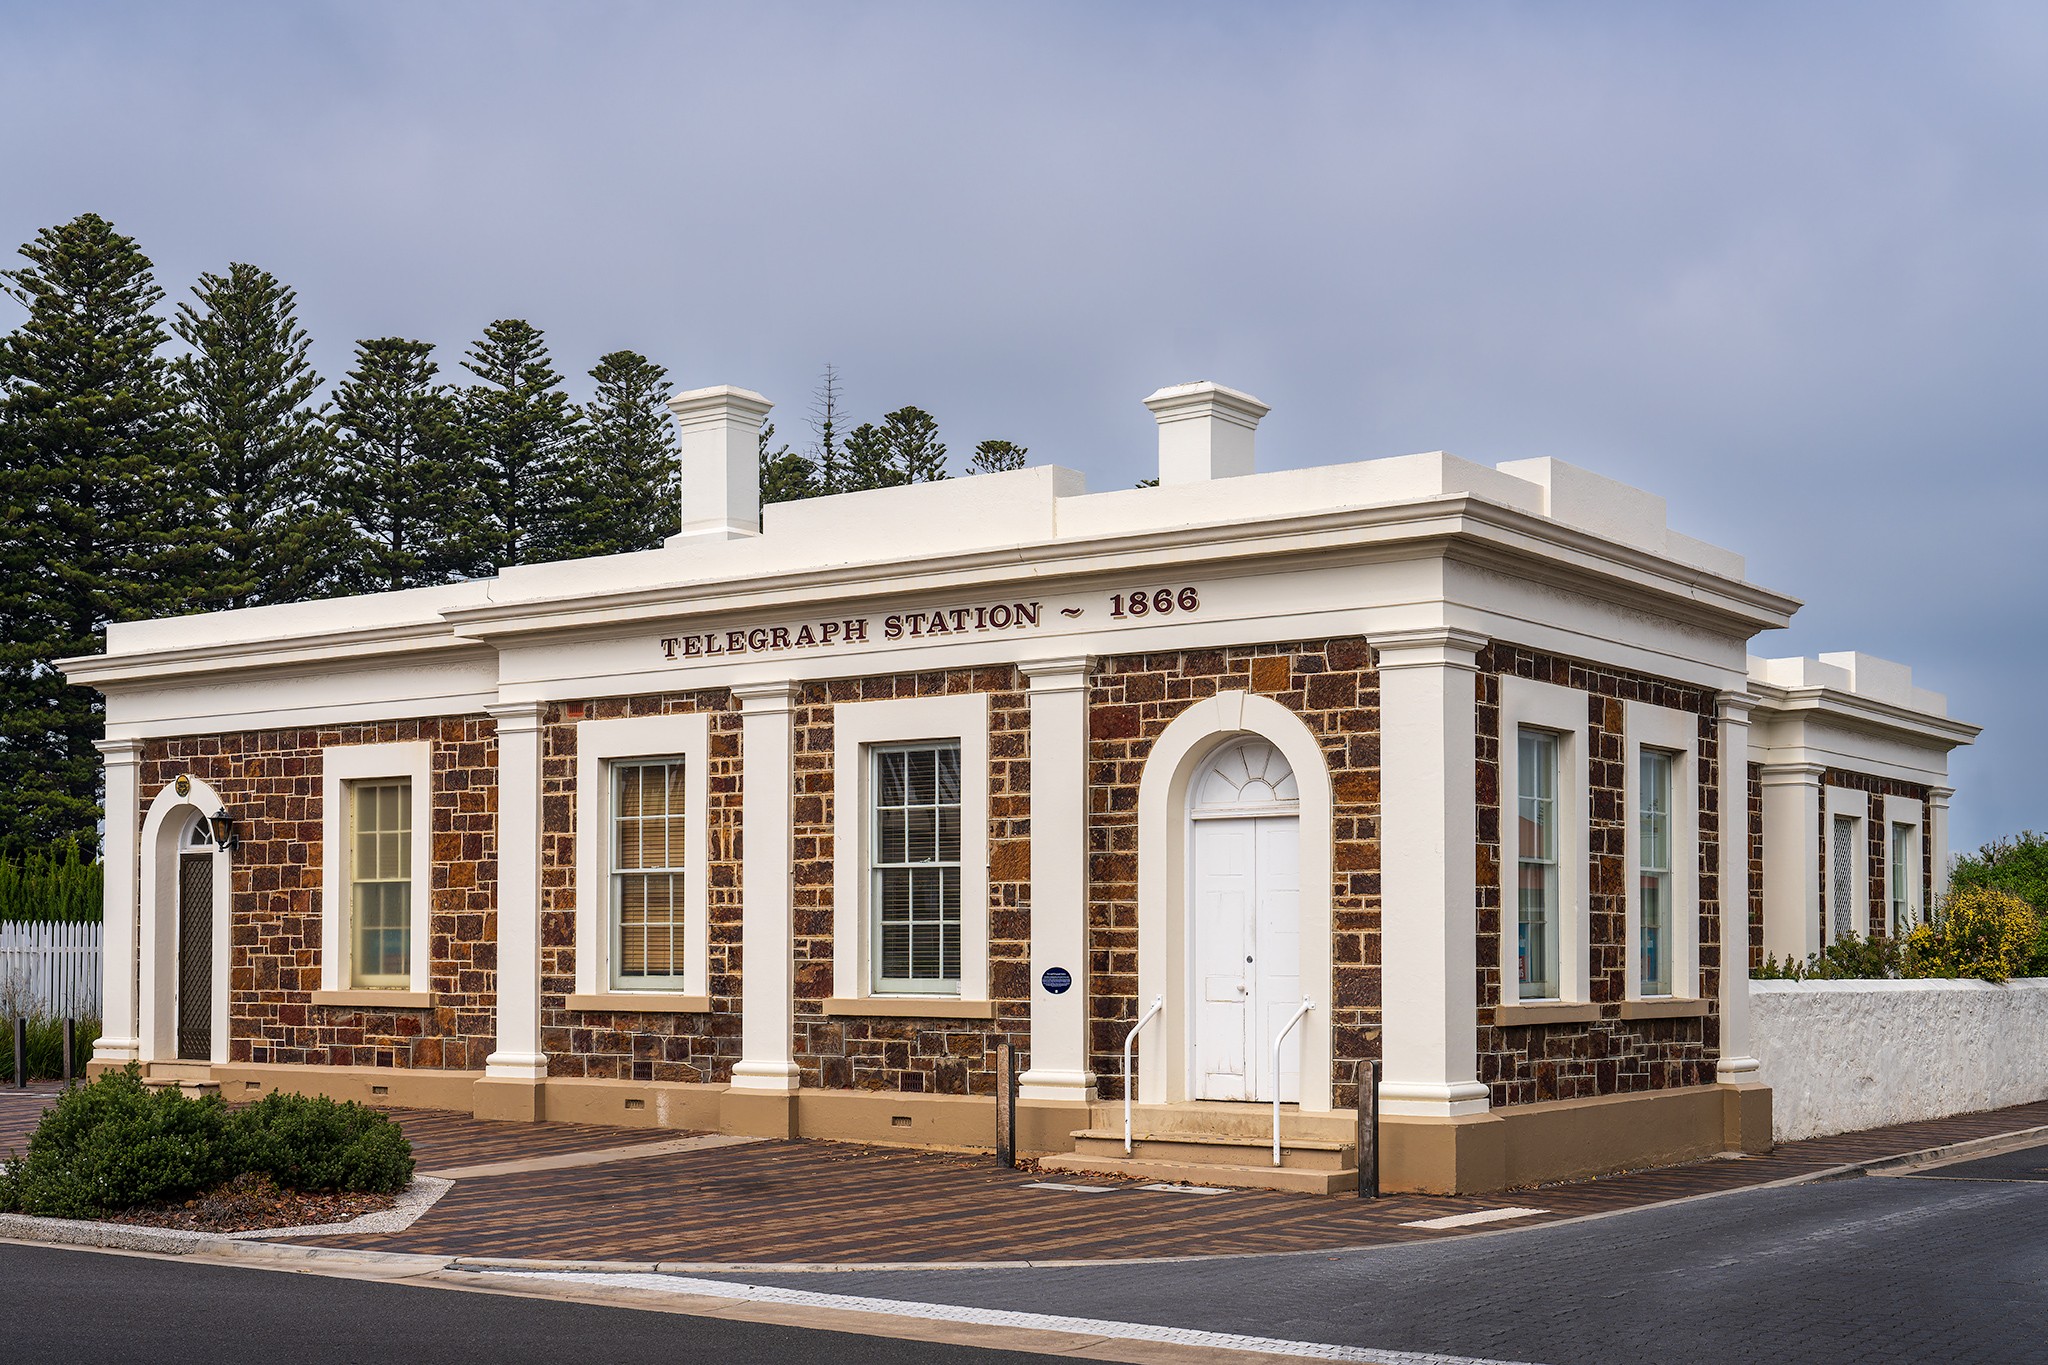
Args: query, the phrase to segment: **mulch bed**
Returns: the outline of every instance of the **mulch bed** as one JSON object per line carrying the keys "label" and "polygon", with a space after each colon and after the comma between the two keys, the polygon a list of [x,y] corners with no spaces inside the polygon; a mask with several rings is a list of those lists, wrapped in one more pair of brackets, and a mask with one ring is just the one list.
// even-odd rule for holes
{"label": "mulch bed", "polygon": [[280,1191],[266,1175],[248,1172],[183,1202],[142,1206],[106,1216],[106,1221],[192,1231],[223,1233],[338,1223],[395,1206],[396,1196],[385,1194]]}

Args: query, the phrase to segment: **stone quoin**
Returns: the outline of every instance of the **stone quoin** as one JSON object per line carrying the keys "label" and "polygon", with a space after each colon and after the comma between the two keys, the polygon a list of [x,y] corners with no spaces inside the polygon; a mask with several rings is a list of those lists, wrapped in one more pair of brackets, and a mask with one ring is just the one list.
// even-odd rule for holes
{"label": "stone quoin", "polygon": [[[1049,466],[760,507],[756,438],[768,400],[730,386],[677,394],[684,497],[669,543],[646,552],[507,569],[489,581],[109,626],[105,654],[63,662],[71,681],[106,695],[106,1024],[93,1063],[218,1084],[233,1099],[283,1088],[480,1114],[992,1149],[1002,1044],[1017,1058],[1016,1146],[1052,1167],[1329,1191],[1356,1180],[1359,1094],[1379,1062],[1380,1178],[1385,1189],[1480,1191],[1768,1146],[1772,1119],[1751,1046],[1747,968],[1767,952],[1803,955],[1844,934],[1897,934],[1926,916],[1947,859],[1948,753],[1978,735],[1899,665],[1861,654],[1755,659],[1751,640],[1792,620],[1798,600],[1748,581],[1741,557],[1668,528],[1663,499],[1552,459],[1478,465],[1442,452],[1257,473],[1258,399],[1205,382],[1158,391],[1159,485],[1091,494],[1075,471]],[[214,845],[203,817],[225,810],[240,840]]]}

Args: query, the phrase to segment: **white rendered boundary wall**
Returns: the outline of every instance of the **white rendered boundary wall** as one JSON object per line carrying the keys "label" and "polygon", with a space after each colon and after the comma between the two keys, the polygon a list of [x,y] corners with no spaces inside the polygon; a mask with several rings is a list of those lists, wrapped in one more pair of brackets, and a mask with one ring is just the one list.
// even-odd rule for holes
{"label": "white rendered boundary wall", "polygon": [[1784,1141],[2004,1107],[2048,1098],[2048,978],[1996,983],[1945,980],[1751,981],[1752,1028],[1761,1081],[1772,1088],[1773,1138]]}

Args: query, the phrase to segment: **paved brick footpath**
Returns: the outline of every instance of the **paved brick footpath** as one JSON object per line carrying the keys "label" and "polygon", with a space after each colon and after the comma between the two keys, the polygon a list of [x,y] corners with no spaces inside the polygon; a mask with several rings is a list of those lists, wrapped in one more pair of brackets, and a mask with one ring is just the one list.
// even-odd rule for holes
{"label": "paved brick footpath", "polygon": [[[1541,1208],[1544,1214],[1501,1226],[1523,1226],[1774,1182],[1842,1165],[2048,1124],[2048,1102],[2016,1108],[1783,1145],[1769,1156],[1715,1161],[1477,1198],[1395,1195],[1378,1201],[1262,1192],[1184,1193],[1094,1179],[1070,1183],[1115,1187],[1099,1193],[1033,1188],[1044,1176],[1000,1169],[986,1156],[783,1140],[660,1155],[593,1166],[463,1180],[413,1227],[399,1234],[322,1238],[322,1244],[438,1254],[573,1260],[842,1263],[1037,1260],[1195,1256],[1332,1249],[1433,1239],[1458,1232],[1404,1227],[1403,1223],[1508,1206]],[[409,1130],[449,1143],[493,1141],[508,1128],[539,1140],[564,1125],[498,1126],[444,1115],[399,1114]],[[577,1128],[548,1139],[591,1149],[676,1137],[672,1132]],[[457,1163],[422,1151],[422,1170]]]}

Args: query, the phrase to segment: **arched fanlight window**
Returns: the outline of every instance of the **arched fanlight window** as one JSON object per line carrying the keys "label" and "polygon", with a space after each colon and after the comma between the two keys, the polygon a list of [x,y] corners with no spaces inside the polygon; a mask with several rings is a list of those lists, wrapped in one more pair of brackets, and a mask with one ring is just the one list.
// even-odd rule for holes
{"label": "arched fanlight window", "polygon": [[1264,739],[1253,738],[1223,745],[1201,767],[1194,788],[1194,809],[1197,814],[1222,813],[1292,813],[1299,809],[1299,791],[1292,768],[1276,746]]}
{"label": "arched fanlight window", "polygon": [[193,819],[183,841],[184,847],[212,849],[213,843],[206,817],[201,816]]}

